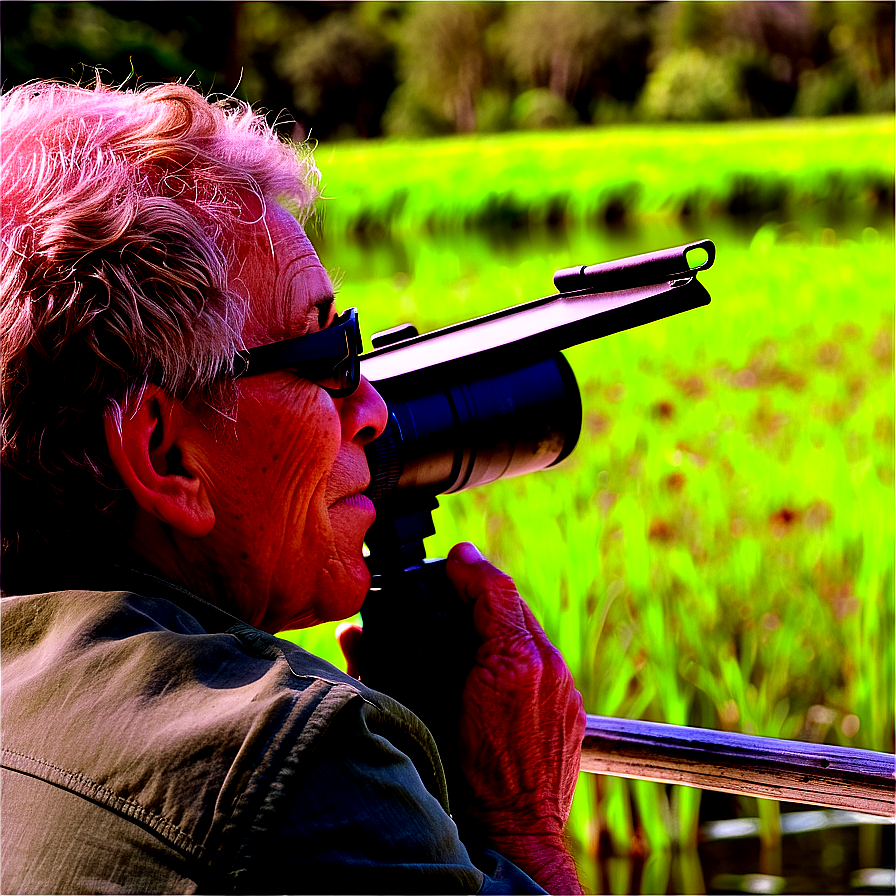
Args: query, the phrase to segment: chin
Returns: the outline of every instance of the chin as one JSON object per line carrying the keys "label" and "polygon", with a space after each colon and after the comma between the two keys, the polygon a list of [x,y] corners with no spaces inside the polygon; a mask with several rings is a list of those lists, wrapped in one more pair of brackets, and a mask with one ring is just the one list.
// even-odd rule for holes
{"label": "chin", "polygon": [[338,571],[323,577],[327,587],[316,596],[315,604],[319,621],[324,622],[342,621],[355,615],[359,612],[371,584],[371,575],[359,551],[358,559],[347,562],[340,562]]}
{"label": "chin", "polygon": [[359,612],[371,584],[371,574],[363,557],[353,566],[350,591],[353,596],[351,600],[347,602],[347,612],[340,619],[352,616]]}

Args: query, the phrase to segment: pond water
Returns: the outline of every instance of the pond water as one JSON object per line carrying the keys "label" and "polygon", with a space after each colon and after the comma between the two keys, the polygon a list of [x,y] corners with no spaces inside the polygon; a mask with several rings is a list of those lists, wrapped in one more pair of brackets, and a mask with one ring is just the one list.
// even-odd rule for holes
{"label": "pond water", "polygon": [[698,848],[708,893],[740,892],[749,893],[892,893],[894,889],[893,820],[865,816],[861,824],[855,813],[833,810],[812,810],[809,806],[782,805],[782,843],[779,851],[763,850],[757,832],[718,834],[721,827],[734,827],[729,822],[705,823],[702,828],[704,840]]}
{"label": "pond water", "polygon": [[[612,228],[582,228],[532,231],[525,228],[503,232],[461,231],[455,233],[399,235],[384,233],[364,240],[315,234],[313,225],[309,228],[325,266],[350,283],[383,278],[413,278],[419,258],[433,254],[451,253],[468,269],[498,265],[513,267],[534,258],[548,257],[562,259],[563,266],[590,264],[678,245],[701,239],[712,239],[721,252],[725,246],[746,247],[759,233],[773,234],[775,239],[785,242],[819,244],[848,240],[861,241],[868,238],[869,231],[892,243],[894,232],[894,219],[888,215],[871,221],[848,218],[832,221],[828,218],[806,216],[802,219],[779,222],[767,217],[747,220],[716,219],[702,222],[665,219],[632,222]],[[553,292],[548,276],[546,292]]]}
{"label": "pond water", "polygon": [[[779,855],[770,858],[762,849],[757,834],[729,839],[703,840],[693,852],[674,851],[633,858],[599,858],[592,874],[596,892],[619,894],[649,893],[678,894],[807,894],[885,894],[894,892],[893,822],[879,819],[860,825],[852,821],[845,823],[832,817],[812,829],[809,816],[833,814],[814,811],[805,806],[787,806],[782,817],[792,817],[811,828],[801,833],[784,834]],[[704,823],[702,830],[706,837],[710,825]]]}

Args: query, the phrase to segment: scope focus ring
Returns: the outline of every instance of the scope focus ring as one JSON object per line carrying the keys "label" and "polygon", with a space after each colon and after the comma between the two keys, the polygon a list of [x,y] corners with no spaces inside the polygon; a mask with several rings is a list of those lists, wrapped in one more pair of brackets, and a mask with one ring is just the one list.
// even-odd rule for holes
{"label": "scope focus ring", "polygon": [[370,471],[371,479],[365,495],[375,502],[391,492],[396,488],[401,474],[397,445],[392,432],[392,425],[394,418],[390,418],[390,424],[380,436],[366,446],[365,450]]}

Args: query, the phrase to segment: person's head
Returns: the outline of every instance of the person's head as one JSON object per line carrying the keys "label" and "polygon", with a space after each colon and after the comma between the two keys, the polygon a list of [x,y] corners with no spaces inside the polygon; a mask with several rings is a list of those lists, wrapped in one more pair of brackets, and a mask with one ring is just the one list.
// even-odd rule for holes
{"label": "person's head", "polygon": [[[339,399],[286,371],[234,379],[237,351],[315,331],[332,320],[332,288],[299,223],[282,208],[309,209],[316,196],[316,171],[308,154],[280,141],[262,118],[240,103],[212,104],[187,86],[171,84],[134,92],[39,83],[13,89],[2,99],[2,238],[0,242],[4,560],[21,579],[38,563],[54,562],[68,546],[110,553],[118,532],[163,570],[196,590],[227,601],[251,621],[273,628],[352,613],[366,584],[359,544],[373,515],[363,500],[331,503],[364,487],[367,474],[362,447],[384,424],[384,405],[365,381],[354,395]],[[324,603],[343,588],[345,606]]]}

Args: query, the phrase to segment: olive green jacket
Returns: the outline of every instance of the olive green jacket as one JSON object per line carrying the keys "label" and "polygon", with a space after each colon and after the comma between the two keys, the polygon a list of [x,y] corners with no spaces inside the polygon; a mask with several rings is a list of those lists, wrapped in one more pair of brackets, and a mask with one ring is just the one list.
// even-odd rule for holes
{"label": "olive green jacket", "polygon": [[[497,854],[482,850],[473,862],[450,817],[442,768],[430,733],[409,710],[298,647],[246,625],[153,575],[111,570],[99,591],[77,590],[2,599],[2,893],[330,893],[543,892],[525,874]],[[108,586],[118,580],[129,582],[121,591]]]}

